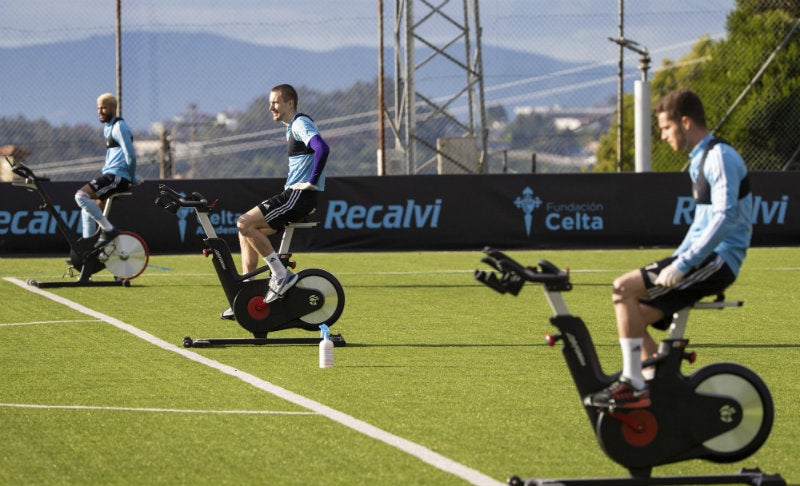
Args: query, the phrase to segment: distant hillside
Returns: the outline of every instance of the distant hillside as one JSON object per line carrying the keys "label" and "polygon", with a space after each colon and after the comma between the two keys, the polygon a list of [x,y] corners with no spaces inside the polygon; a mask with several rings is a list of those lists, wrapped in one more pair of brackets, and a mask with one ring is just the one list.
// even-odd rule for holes
{"label": "distant hillside", "polygon": [[[242,110],[274,84],[287,82],[326,93],[351,86],[358,81],[373,81],[378,75],[378,49],[362,47],[343,48],[325,52],[314,52],[250,44],[208,34],[162,33],[137,32],[123,35],[123,115],[136,130],[147,129],[152,121],[168,119],[195,103],[201,112],[213,113],[233,108]],[[78,41],[18,48],[0,48],[1,86],[0,93],[0,117],[23,116],[30,120],[44,118],[54,124],[97,124],[95,98],[103,92],[116,90],[114,36],[101,36]],[[521,104],[579,106],[605,105],[615,92],[615,84],[568,91],[560,90],[562,86],[613,76],[616,68],[608,67],[539,81],[531,87],[501,90],[488,88],[515,81],[540,76],[576,66],[547,57],[484,46],[484,74],[488,104],[497,99],[522,98]],[[418,90],[438,96],[454,93],[465,85],[463,75],[454,75],[450,66],[435,62],[418,72],[417,82]],[[532,89],[546,94],[527,101],[523,93]],[[387,76],[391,76],[393,52],[387,49]],[[365,111],[374,109],[375,100],[365,100]]]}

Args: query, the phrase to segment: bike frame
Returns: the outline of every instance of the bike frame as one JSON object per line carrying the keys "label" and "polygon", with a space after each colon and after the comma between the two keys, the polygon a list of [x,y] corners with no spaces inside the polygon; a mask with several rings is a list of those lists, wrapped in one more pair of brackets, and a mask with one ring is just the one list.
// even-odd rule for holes
{"label": "bike frame", "polygon": [[[104,269],[105,265],[100,259],[103,253],[103,249],[94,246],[99,237],[99,229],[89,238],[79,238],[75,232],[71,230],[62,216],[56,208],[54,203],[41,182],[50,182],[49,178],[36,176],[31,169],[22,164],[12,164],[12,171],[24,179],[20,181],[12,181],[12,186],[21,187],[31,192],[36,192],[42,200],[41,208],[47,211],[56,223],[58,230],[66,240],[70,249],[70,265],[64,275],[74,276],[73,270],[79,270],[79,275],[77,281],[58,282],[36,282],[36,287],[95,286],[129,286],[131,282],[127,279],[117,279],[109,281],[92,281],[92,275]],[[127,196],[133,194],[129,192],[122,192],[111,195],[106,201],[103,213],[108,218],[114,199],[119,196]]]}
{"label": "bike frame", "polygon": [[[239,274],[229,246],[226,241],[218,237],[209,216],[217,202],[211,204],[198,192],[187,198],[162,183],[159,187],[161,195],[155,204],[175,214],[180,207],[192,208],[206,236],[203,240],[203,255],[212,257],[215,269],[224,292],[239,325],[254,334],[254,338],[206,338],[194,340],[188,337],[184,338],[184,347],[198,346],[252,344],[318,344],[322,338],[267,338],[267,333],[292,328],[311,330],[308,325],[301,325],[290,310],[307,308],[309,302],[323,302],[325,297],[318,290],[295,287],[282,301],[271,304],[262,303],[268,283],[265,279],[256,280],[252,278],[268,271],[270,267],[266,265],[246,274]],[[287,225],[282,235],[279,253],[283,265],[292,268],[296,265],[290,261],[289,249],[295,229],[316,227],[318,222],[300,222]],[[308,269],[298,273],[298,279],[313,275],[335,280],[333,276],[320,269]],[[342,346],[346,344],[340,334],[330,336],[335,346]],[[333,323],[339,317],[334,312]]]}
{"label": "bike frame", "polygon": [[[683,360],[694,361],[694,354],[686,351],[688,340],[683,337],[691,309],[718,309],[741,306],[743,302],[725,302],[722,295],[714,302],[701,302],[673,314],[668,337],[662,341],[656,356],[643,362],[644,367],[655,366],[655,376],[650,382],[653,404],[646,409],[620,410],[598,408],[584,402],[585,397],[604,388],[617,379],[620,373],[609,375],[603,371],[586,324],[578,317],[571,314],[561,293],[572,289],[568,272],[562,271],[547,261],[538,261],[538,267],[524,267],[498,250],[485,248],[486,257],[481,260],[500,272],[500,278],[493,272],[475,270],[475,278],[498,292],[517,295],[526,282],[540,283],[554,315],[548,320],[559,332],[546,338],[549,345],[563,341],[562,353],[593,429],[602,449],[613,460],[629,470],[631,478],[576,480],[529,480],[524,483],[514,475],[508,482],[515,486],[526,484],[560,484],[564,485],[603,484],[637,485],[654,484],[717,484],[736,483],[786,485],[779,475],[765,475],[756,469],[734,475],[651,478],[652,467],[685,460],[701,458],[717,462],[732,462],[752,454],[766,439],[772,424],[773,406],[767,388],[752,371],[733,363],[712,363],[687,376],[682,375],[680,368]],[[760,393],[764,420],[748,418],[747,426],[757,425],[759,431],[750,438],[743,435],[738,449],[714,449],[713,440],[736,429],[743,419],[743,407],[732,397],[725,394],[698,392],[693,388],[716,376],[744,376],[753,393]]]}

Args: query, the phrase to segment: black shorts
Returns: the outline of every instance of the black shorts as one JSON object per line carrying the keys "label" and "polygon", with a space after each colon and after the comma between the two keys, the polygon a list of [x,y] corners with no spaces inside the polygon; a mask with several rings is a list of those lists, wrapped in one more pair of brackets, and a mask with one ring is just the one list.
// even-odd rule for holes
{"label": "black shorts", "polygon": [[690,270],[676,286],[671,288],[657,286],[653,283],[661,270],[674,261],[676,257],[672,256],[653,263],[640,269],[649,296],[641,299],[641,303],[654,307],[662,311],[665,317],[662,321],[653,324],[653,327],[664,330],[669,327],[674,313],[699,301],[704,297],[721,293],[734,282],[736,277],[725,261],[714,252],[705,261]]}
{"label": "black shorts", "polygon": [[106,200],[112,195],[117,193],[130,191],[131,183],[129,180],[113,174],[104,174],[92,180],[87,184],[95,191],[95,199]]}
{"label": "black shorts", "polygon": [[272,197],[256,205],[261,211],[265,221],[275,230],[282,230],[288,223],[302,221],[316,211],[319,192],[310,190],[296,190],[288,189],[283,192]]}

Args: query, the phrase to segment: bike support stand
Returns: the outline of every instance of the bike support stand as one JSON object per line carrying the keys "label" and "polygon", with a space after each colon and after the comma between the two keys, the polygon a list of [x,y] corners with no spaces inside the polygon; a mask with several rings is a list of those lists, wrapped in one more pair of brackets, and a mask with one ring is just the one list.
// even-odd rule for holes
{"label": "bike support stand", "polygon": [[557,479],[521,479],[517,477],[509,477],[508,484],[512,486],[627,486],[684,485],[719,484],[745,484],[755,486],[787,486],[786,481],[778,474],[764,474],[757,468],[752,469],[742,468],[736,474],[722,475],[674,476],[652,477],[609,478]]}
{"label": "bike support stand", "polygon": [[[192,347],[201,348],[205,347],[220,346],[255,345],[283,344],[310,345],[314,345],[319,344],[322,338],[318,337],[275,338],[260,338],[256,337],[252,338],[209,338],[205,339],[201,338],[194,340],[189,337],[185,337],[183,341],[183,346],[187,348]],[[335,347],[342,347],[347,344],[341,334],[331,334],[329,337]]]}

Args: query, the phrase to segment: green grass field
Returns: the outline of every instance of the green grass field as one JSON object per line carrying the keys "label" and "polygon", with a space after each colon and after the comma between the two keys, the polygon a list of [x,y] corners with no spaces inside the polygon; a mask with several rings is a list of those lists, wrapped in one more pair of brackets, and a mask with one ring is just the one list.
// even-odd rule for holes
{"label": "green grass field", "polygon": [[[516,297],[497,294],[471,278],[483,255],[478,252],[296,254],[299,269],[319,266],[335,274],[345,288],[347,303],[343,316],[330,330],[345,337],[348,346],[336,348],[334,369],[319,369],[317,346],[293,345],[182,349],[182,337],[251,337],[242,327],[216,317],[227,305],[210,261],[199,255],[151,255],[150,267],[127,288],[56,288],[39,294],[10,280],[33,278],[43,281],[61,279],[64,258],[0,258],[0,370],[0,484],[149,484],[324,484],[329,485],[502,483],[511,475],[540,478],[626,476],[626,470],[606,457],[598,445],[558,349],[547,347],[542,337],[552,329],[547,320],[551,312],[539,288],[530,284]],[[790,485],[800,483],[800,397],[797,289],[800,285],[800,248],[754,248],[727,297],[746,301],[742,309],[693,312],[687,334],[699,360],[684,367],[686,374],[714,361],[734,361],[754,369],[770,387],[776,407],[775,426],[764,448],[740,463],[724,464],[690,461],[655,468],[654,475],[731,474],[744,466],[782,475]],[[610,283],[615,275],[669,253],[664,250],[615,250],[611,251],[508,251],[526,265],[543,258],[571,269],[575,290],[564,295],[572,312],[586,320],[607,373],[621,367],[610,297]],[[314,333],[294,330],[277,332],[271,337],[310,336]],[[111,278],[104,270],[96,279]]]}

